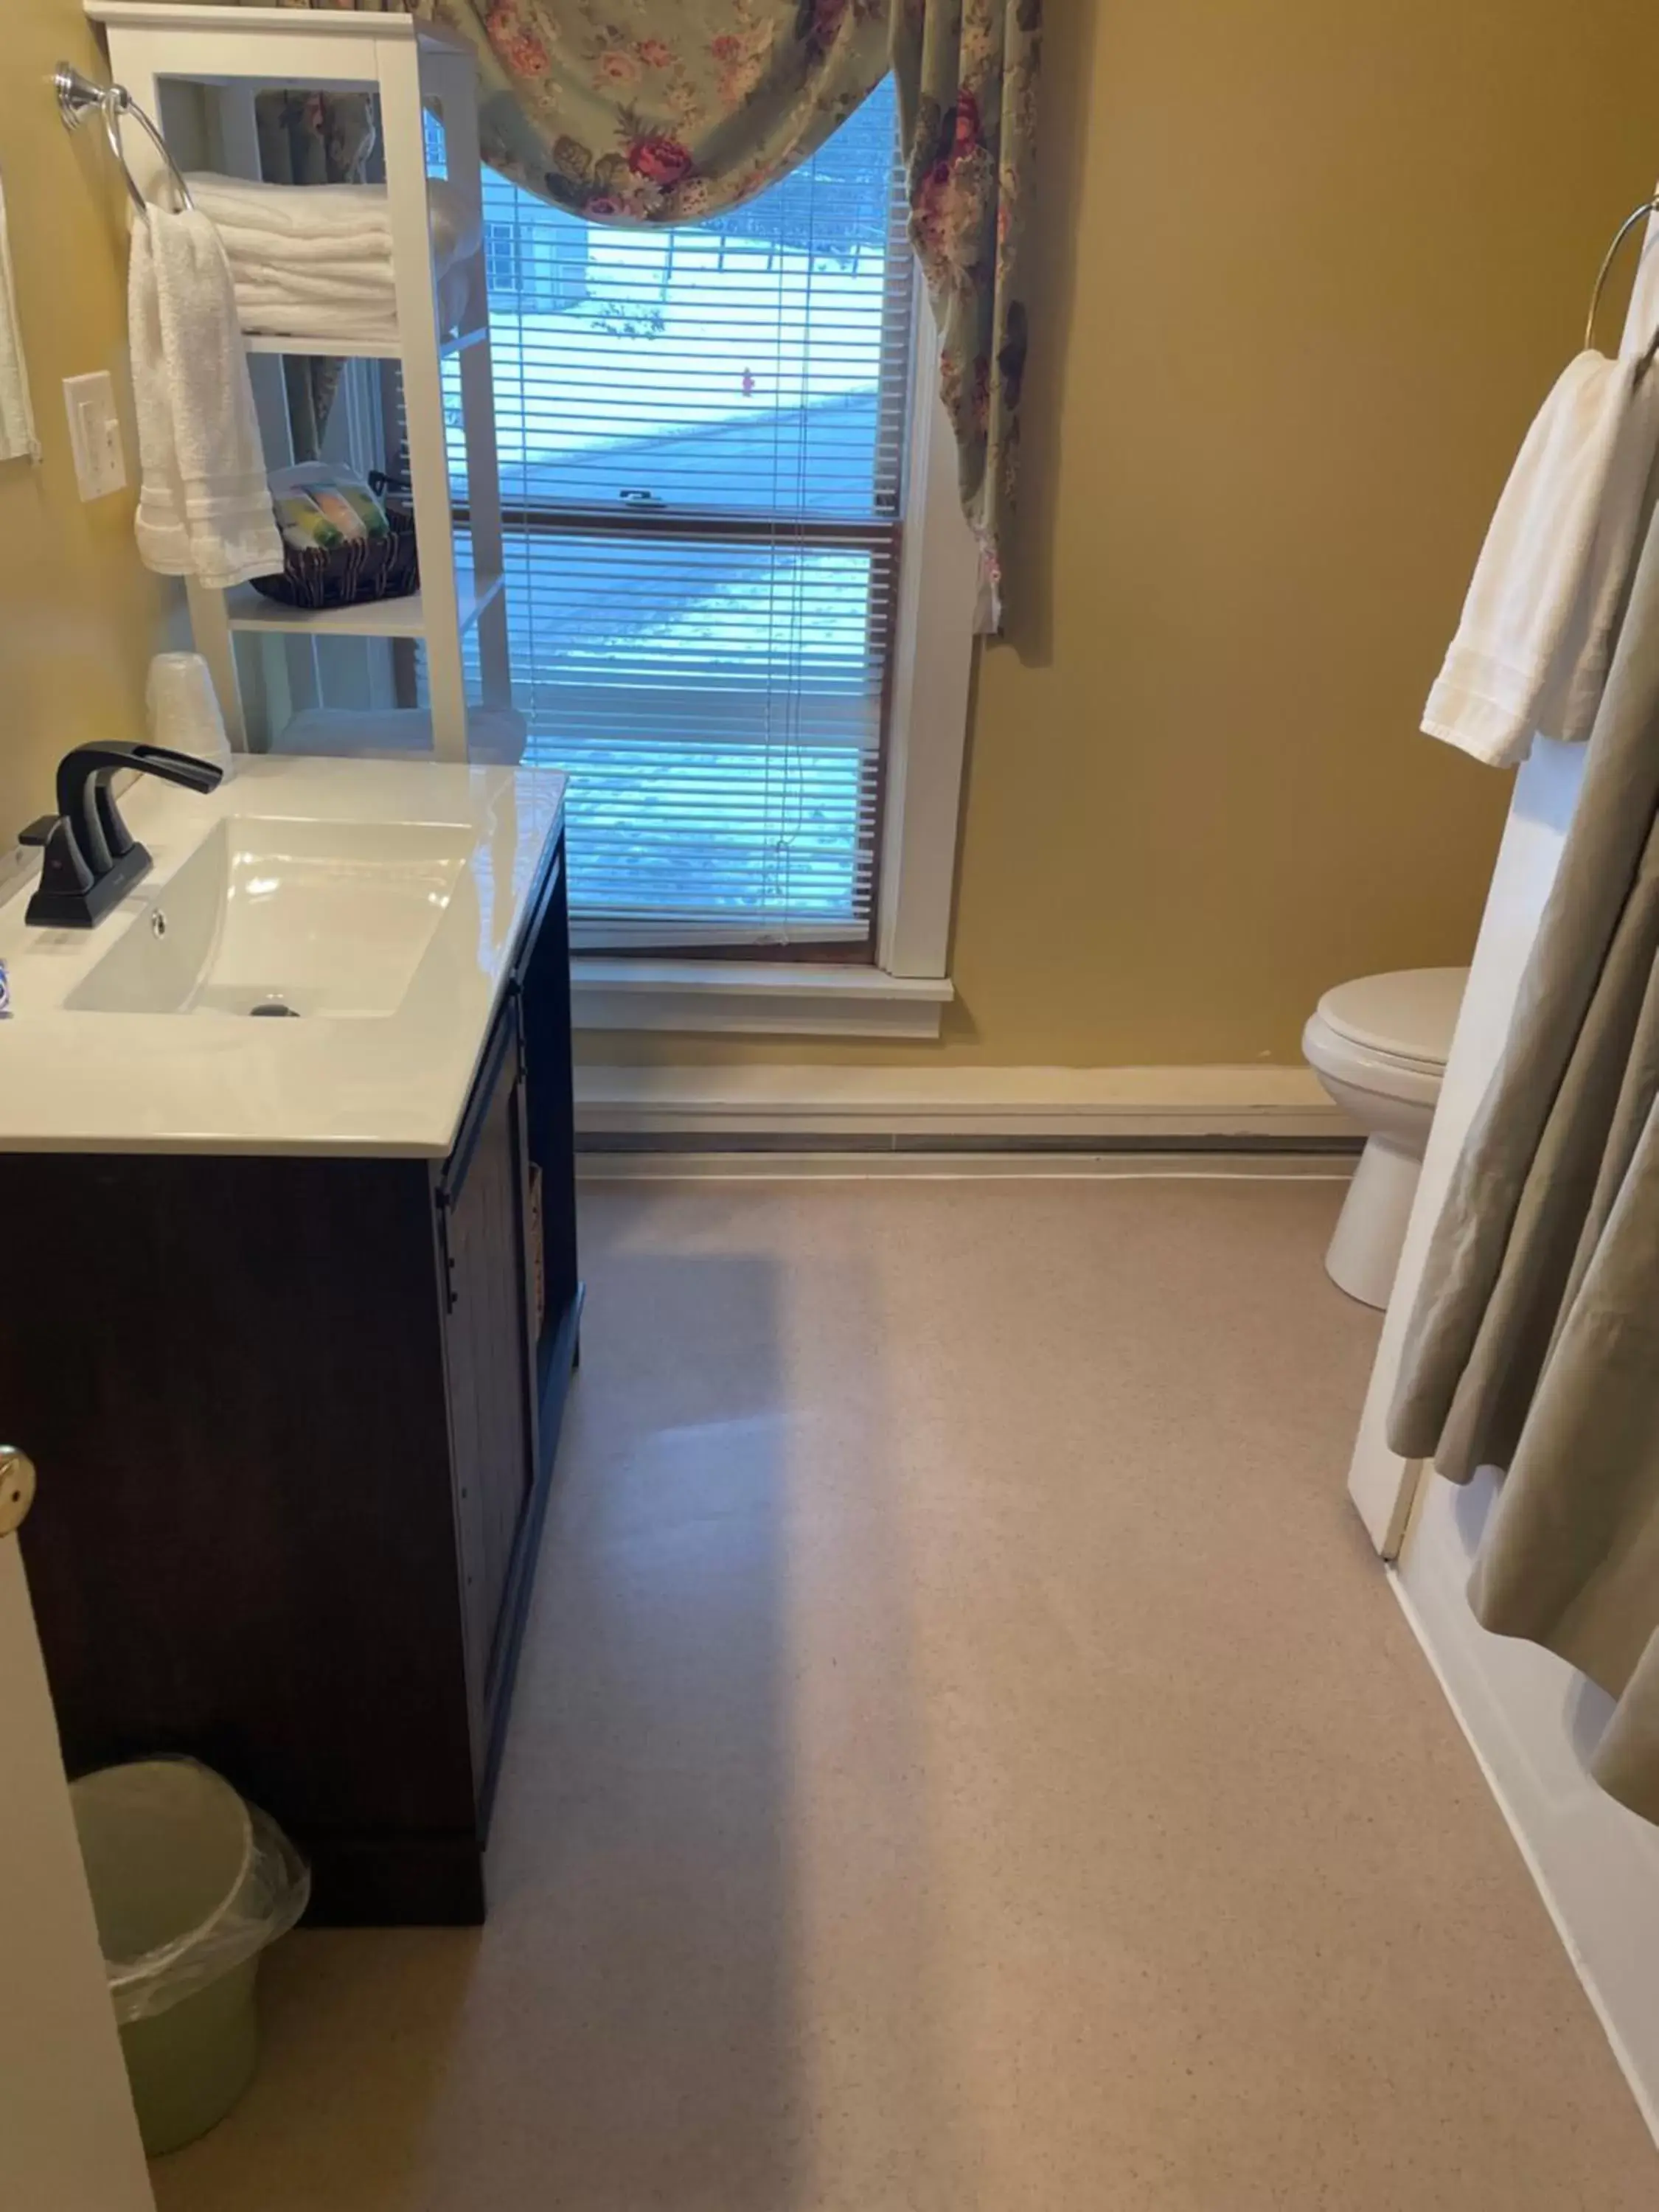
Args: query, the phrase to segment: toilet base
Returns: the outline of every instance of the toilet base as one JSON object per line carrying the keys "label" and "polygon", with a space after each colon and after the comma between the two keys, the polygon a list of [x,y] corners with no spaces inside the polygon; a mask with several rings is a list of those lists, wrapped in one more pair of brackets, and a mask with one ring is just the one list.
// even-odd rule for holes
{"label": "toilet base", "polygon": [[1378,1133],[1369,1139],[1358,1164],[1326,1256],[1326,1271],[1340,1289],[1357,1301],[1376,1309],[1387,1308],[1421,1171],[1422,1156]]}

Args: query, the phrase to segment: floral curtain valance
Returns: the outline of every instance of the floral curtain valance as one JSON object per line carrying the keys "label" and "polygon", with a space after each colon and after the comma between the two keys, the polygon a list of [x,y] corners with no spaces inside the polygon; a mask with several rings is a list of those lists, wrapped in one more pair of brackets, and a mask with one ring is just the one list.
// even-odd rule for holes
{"label": "floral curtain valance", "polygon": [[643,223],[692,222],[735,206],[811,155],[872,89],[888,68],[887,0],[419,0],[417,13],[471,36],[480,53],[483,127],[488,158],[525,187],[591,221]]}
{"label": "floral curtain valance", "polygon": [[[409,0],[410,11],[467,38],[479,58],[483,150],[491,165],[531,191],[592,222],[651,224],[694,222],[738,204],[809,157],[891,68],[898,96],[913,238],[940,330],[942,392],[958,446],[963,503],[981,552],[981,629],[999,627],[1003,538],[1014,490],[1027,322],[1018,270],[1034,142],[1042,0]],[[395,9],[403,0],[290,0],[290,3]]]}

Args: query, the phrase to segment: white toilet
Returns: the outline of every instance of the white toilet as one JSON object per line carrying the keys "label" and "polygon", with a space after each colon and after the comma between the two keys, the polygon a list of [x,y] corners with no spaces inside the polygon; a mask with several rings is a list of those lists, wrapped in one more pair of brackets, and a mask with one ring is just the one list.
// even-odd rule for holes
{"label": "white toilet", "polygon": [[1343,1291],[1371,1307],[1384,1308],[1389,1297],[1468,971],[1465,967],[1388,972],[1346,982],[1324,994],[1304,1030],[1302,1048],[1329,1096],[1365,1131],[1368,1139],[1326,1256],[1327,1272]]}

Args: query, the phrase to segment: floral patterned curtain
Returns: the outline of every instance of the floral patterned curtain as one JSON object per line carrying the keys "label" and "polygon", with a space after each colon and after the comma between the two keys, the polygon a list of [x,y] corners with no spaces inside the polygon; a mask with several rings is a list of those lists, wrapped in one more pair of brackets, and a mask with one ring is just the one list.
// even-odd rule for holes
{"label": "floral patterned curtain", "polygon": [[980,630],[1000,629],[1003,536],[1016,493],[1021,398],[1027,347],[1027,316],[1018,269],[1034,154],[1042,0],[892,0],[891,52],[908,184],[910,230],[939,327],[942,395],[956,434],[963,504],[981,551]]}
{"label": "floral patterned curtain", "polygon": [[[1033,152],[1042,0],[406,0],[410,11],[467,38],[479,58],[483,151],[492,166],[540,196],[592,222],[654,224],[692,222],[738,204],[806,159],[891,69],[896,78],[915,243],[940,331],[942,392],[959,447],[962,501],[981,550],[981,629],[999,627],[1003,532],[1014,495],[1027,323],[1018,267]],[[288,0],[288,4],[395,9],[404,0]]]}

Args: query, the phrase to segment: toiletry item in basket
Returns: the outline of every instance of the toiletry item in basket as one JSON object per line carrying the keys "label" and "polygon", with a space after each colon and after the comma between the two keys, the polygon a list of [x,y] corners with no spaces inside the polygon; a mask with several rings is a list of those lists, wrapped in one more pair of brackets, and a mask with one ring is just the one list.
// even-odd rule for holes
{"label": "toiletry item in basket", "polygon": [[326,520],[337,532],[341,538],[348,542],[361,542],[368,535],[360,515],[336,486],[318,484],[308,488],[308,495]]}
{"label": "toiletry item in basket", "polygon": [[269,481],[284,544],[284,561],[281,572],[254,580],[256,589],[267,597],[298,606],[318,609],[410,593],[418,588],[418,563],[413,520],[405,505],[382,502],[370,484],[341,464],[308,463],[270,472]]}
{"label": "toiletry item in basket", "polygon": [[386,535],[388,526],[384,508],[362,477],[343,465],[321,462],[302,464],[271,472],[270,478],[273,496],[280,502],[284,497],[297,496],[311,500],[347,542]]}
{"label": "toiletry item in basket", "polygon": [[[372,538],[387,535],[389,526],[385,510],[374,495],[360,478],[342,475],[331,488],[331,492],[358,520],[365,535]],[[313,488],[312,495],[323,504],[321,493]]]}
{"label": "toiletry item in basket", "polygon": [[343,542],[343,535],[337,523],[326,515],[319,503],[307,491],[274,493],[273,502],[276,519],[285,545],[297,552],[333,550]]}

